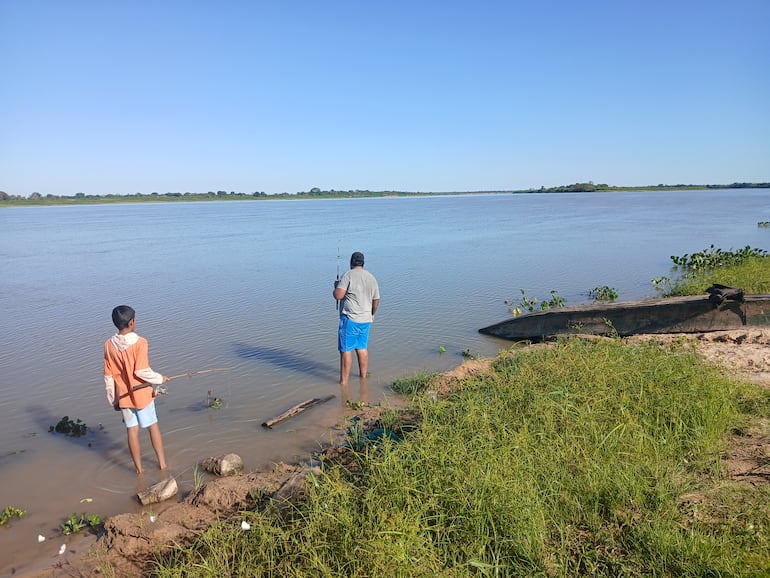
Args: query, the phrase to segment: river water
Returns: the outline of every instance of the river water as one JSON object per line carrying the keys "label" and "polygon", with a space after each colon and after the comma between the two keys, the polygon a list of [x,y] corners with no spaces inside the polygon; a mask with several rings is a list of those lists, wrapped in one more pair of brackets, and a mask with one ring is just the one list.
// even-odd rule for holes
{"label": "river water", "polygon": [[[57,528],[71,512],[111,514],[141,510],[135,491],[161,480],[146,432],[141,437],[146,475],[137,480],[126,446],[125,429],[103,394],[102,344],[114,331],[109,314],[115,305],[128,304],[137,310],[137,332],[149,339],[151,367],[167,375],[222,369],[170,381],[157,406],[169,466],[183,494],[193,488],[197,461],[226,452],[237,452],[252,471],[278,461],[306,460],[330,438],[329,428],[353,414],[344,400],[396,404],[387,386],[396,378],[424,371],[444,371],[461,363],[463,350],[491,356],[507,343],[477,334],[477,329],[508,317],[505,301],[527,296],[547,299],[553,289],[570,304],[586,302],[589,289],[608,285],[625,301],[656,295],[650,279],[670,274],[671,256],[700,251],[712,244],[725,250],[750,246],[770,251],[770,230],[756,225],[770,219],[769,189],[660,192],[474,195],[297,201],[275,200],[0,208],[0,496],[0,508],[16,506],[28,514],[0,531],[0,576],[27,567],[31,561],[54,563],[63,538]],[[366,267],[379,279],[382,301],[370,339],[370,377],[365,384],[354,378],[347,392],[338,386],[337,314],[331,294],[338,267],[341,275],[356,249],[366,254]],[[260,423],[305,400],[333,394],[335,398],[267,431]],[[63,416],[84,421],[90,433],[78,439],[48,432]],[[220,408],[207,408],[208,393],[223,400]]]}

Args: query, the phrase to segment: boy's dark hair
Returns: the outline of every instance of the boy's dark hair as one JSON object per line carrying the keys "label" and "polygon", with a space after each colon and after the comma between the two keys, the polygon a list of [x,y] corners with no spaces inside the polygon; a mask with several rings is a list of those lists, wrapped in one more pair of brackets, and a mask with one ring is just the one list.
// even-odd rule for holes
{"label": "boy's dark hair", "polygon": [[112,321],[119,331],[127,328],[131,320],[135,318],[135,310],[131,307],[126,305],[122,305],[114,308],[112,312]]}

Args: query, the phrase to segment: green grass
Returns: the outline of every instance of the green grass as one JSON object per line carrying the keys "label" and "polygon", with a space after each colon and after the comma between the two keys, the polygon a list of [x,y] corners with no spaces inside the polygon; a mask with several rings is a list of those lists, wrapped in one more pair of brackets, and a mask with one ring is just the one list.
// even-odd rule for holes
{"label": "green grass", "polygon": [[[727,434],[770,414],[770,391],[736,381],[701,361],[686,341],[672,346],[625,344],[619,340],[588,342],[570,338],[547,348],[501,352],[489,374],[469,377],[455,393],[437,403],[425,404],[415,395],[412,410],[420,414],[421,426],[399,443],[387,439],[357,456],[361,468],[353,475],[338,466],[326,465],[322,478],[311,485],[307,502],[294,508],[248,512],[205,531],[195,543],[159,560],[153,574],[161,578],[176,576],[443,576],[452,578],[486,576],[761,576],[770,574],[770,491],[765,487],[736,483],[722,475],[720,458]],[[242,518],[251,524],[250,532],[239,529]]]}
{"label": "green grass", "polygon": [[694,295],[700,295],[705,293],[706,288],[716,283],[732,287],[742,288],[748,294],[770,294],[770,256],[755,256],[746,259],[738,264],[722,266],[711,269],[702,269],[684,271],[680,277],[670,281],[669,286],[663,291],[665,296]]}

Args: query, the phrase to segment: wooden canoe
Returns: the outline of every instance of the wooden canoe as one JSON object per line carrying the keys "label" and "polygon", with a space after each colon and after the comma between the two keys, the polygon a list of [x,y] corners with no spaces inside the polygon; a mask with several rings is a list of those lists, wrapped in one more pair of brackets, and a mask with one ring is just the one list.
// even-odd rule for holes
{"label": "wooden canoe", "polygon": [[631,302],[569,306],[524,314],[480,329],[479,333],[514,341],[539,341],[559,335],[578,334],[609,335],[615,333],[621,336],[637,334],[682,333],[694,333],[738,329],[748,326],[770,326],[770,295],[745,295],[743,301],[726,301],[719,305],[712,303],[707,296],[693,296],[662,298]]}

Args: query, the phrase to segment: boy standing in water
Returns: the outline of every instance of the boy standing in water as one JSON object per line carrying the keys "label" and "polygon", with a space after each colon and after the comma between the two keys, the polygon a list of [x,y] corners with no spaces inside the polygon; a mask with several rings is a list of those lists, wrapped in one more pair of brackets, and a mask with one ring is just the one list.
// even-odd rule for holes
{"label": "boy standing in water", "polygon": [[135,334],[135,310],[125,304],[112,309],[112,320],[119,332],[106,341],[104,347],[104,381],[108,400],[116,410],[120,410],[127,428],[128,447],[138,475],[142,475],[141,454],[139,435],[139,426],[149,431],[151,442],[156,454],[161,471],[167,468],[161,435],[156,414],[154,401],[155,393],[151,384],[159,385],[167,382],[169,378],[153,371],[149,365],[147,340]]}

